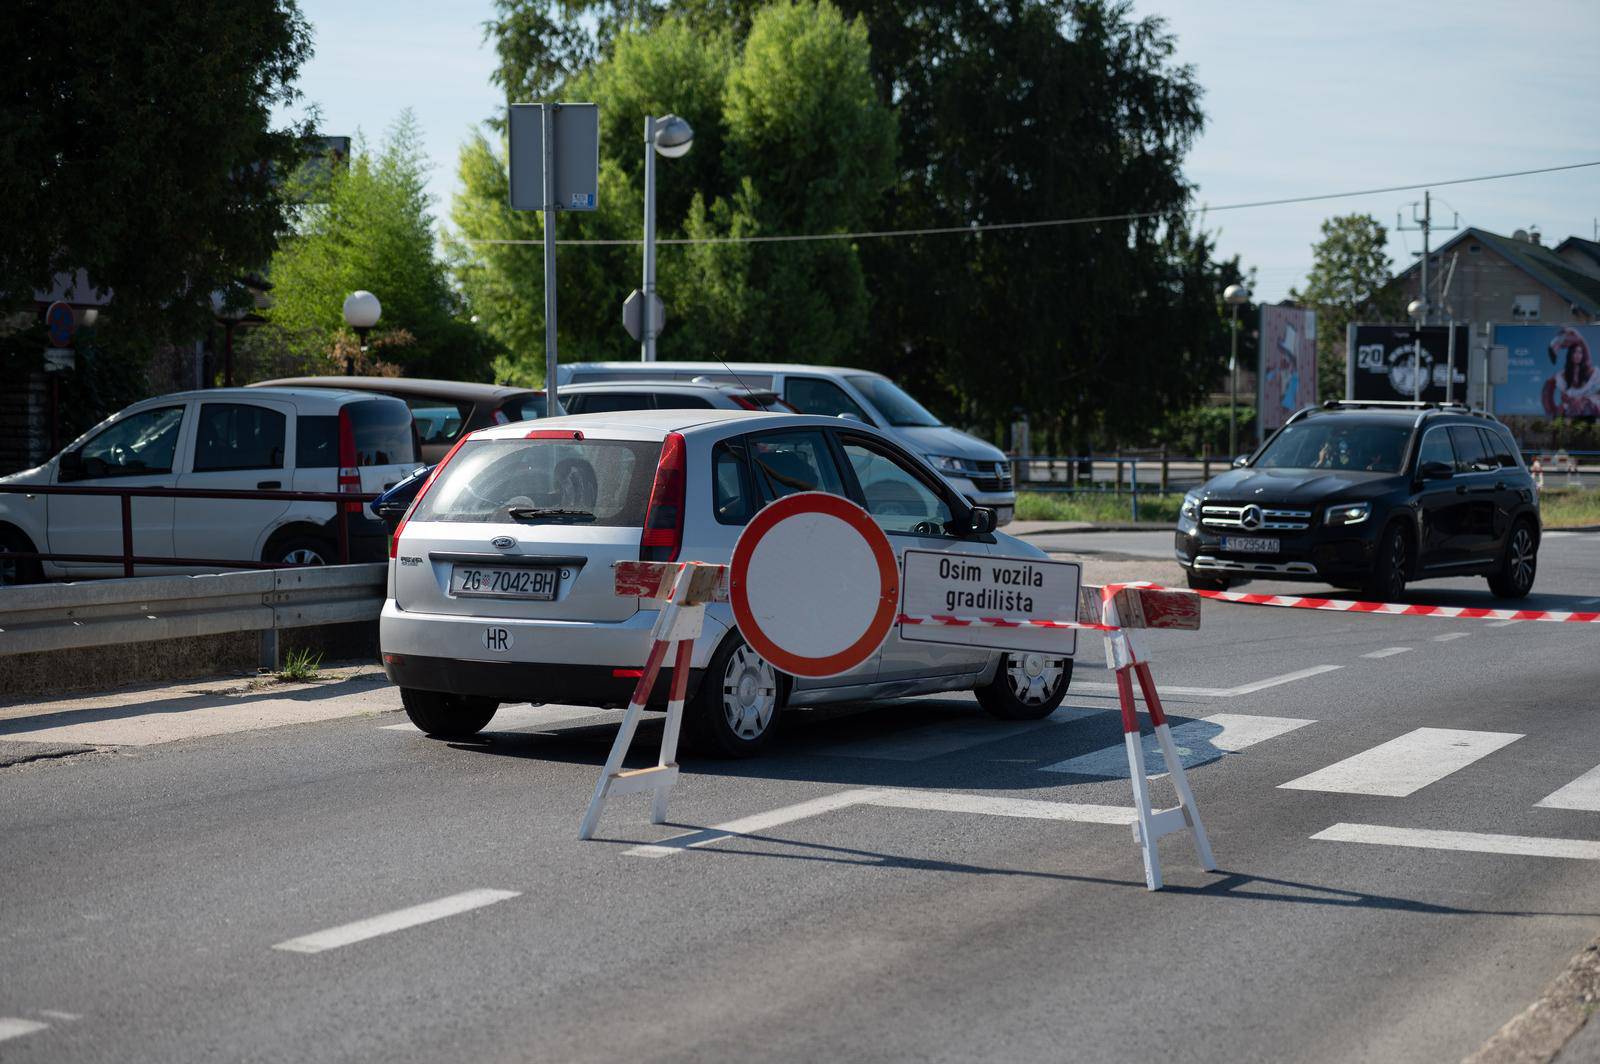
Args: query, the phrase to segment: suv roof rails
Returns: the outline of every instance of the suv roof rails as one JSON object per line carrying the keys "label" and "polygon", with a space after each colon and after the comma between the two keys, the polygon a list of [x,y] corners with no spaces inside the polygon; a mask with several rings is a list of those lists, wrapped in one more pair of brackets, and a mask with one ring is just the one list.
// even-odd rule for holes
{"label": "suv roof rails", "polygon": [[1494,418],[1483,410],[1469,407],[1466,403],[1457,401],[1442,401],[1338,400],[1326,400],[1321,407],[1328,410],[1343,409],[1364,409],[1369,408],[1401,411],[1434,412],[1464,414],[1483,417],[1494,421]]}

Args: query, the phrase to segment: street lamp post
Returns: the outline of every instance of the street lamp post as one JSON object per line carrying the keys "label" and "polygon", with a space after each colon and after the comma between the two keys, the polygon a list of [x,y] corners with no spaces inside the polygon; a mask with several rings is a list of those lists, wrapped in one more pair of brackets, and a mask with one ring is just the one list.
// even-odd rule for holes
{"label": "street lamp post", "polygon": [[[376,296],[366,290],[358,290],[347,297],[343,304],[343,313],[345,320],[357,334],[361,352],[366,353],[366,337],[371,328],[376,325],[381,316],[381,305]],[[354,358],[347,355],[345,370],[347,376],[354,376]]]}
{"label": "street lamp post", "polygon": [[[224,333],[223,382],[224,387],[233,387],[233,332],[249,312],[243,308],[231,306],[221,292],[214,292],[211,298],[214,318],[223,325]],[[205,386],[210,387],[209,380]]]}
{"label": "street lamp post", "polygon": [[1230,461],[1238,455],[1237,438],[1237,406],[1238,384],[1237,348],[1238,332],[1238,310],[1240,306],[1248,303],[1251,297],[1249,289],[1239,284],[1230,284],[1223,293],[1224,301],[1230,306],[1231,324],[1230,376],[1229,445],[1229,455]]}
{"label": "street lamp post", "polygon": [[693,145],[693,130],[685,120],[671,113],[660,118],[645,116],[644,226],[642,307],[641,312],[641,361],[652,362],[656,360],[656,337],[660,327],[653,310],[656,274],[655,247],[656,212],[655,207],[655,167],[654,156],[658,153],[667,158],[677,158],[686,154]]}
{"label": "street lamp post", "polygon": [[1426,304],[1420,300],[1413,300],[1408,304],[1407,312],[1417,324],[1413,342],[1413,402],[1420,401],[1421,386],[1420,369],[1420,362],[1422,327],[1425,322],[1427,309]]}

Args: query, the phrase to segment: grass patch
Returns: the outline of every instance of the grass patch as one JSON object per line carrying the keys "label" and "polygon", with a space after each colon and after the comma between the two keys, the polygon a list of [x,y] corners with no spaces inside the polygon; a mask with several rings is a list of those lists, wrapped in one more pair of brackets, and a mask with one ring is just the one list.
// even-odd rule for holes
{"label": "grass patch", "polygon": [[[1125,523],[1132,520],[1132,496],[1125,494],[1118,496],[1110,492],[1054,493],[1023,492],[1018,493],[1015,516],[1019,520],[1080,521],[1099,523]],[[1183,496],[1179,494],[1141,494],[1138,498],[1138,519],[1142,522],[1176,523]]]}
{"label": "grass patch", "polygon": [[276,675],[277,679],[283,682],[312,682],[320,679],[320,665],[324,655],[320,651],[313,653],[308,647],[289,652]]}
{"label": "grass patch", "polygon": [[1539,501],[1543,527],[1552,529],[1600,525],[1600,491],[1575,489],[1547,490],[1540,493]]}

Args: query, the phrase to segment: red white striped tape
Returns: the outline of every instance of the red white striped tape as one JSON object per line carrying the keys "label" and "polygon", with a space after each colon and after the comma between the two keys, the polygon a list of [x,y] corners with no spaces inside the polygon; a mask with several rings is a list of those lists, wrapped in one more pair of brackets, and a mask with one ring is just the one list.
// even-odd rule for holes
{"label": "red white striped tape", "polygon": [[897,624],[909,625],[991,628],[1030,628],[1060,630],[1087,630],[1113,632],[1122,630],[1117,626],[1085,622],[1074,622],[1038,619],[1010,619],[994,617],[962,617],[947,615],[912,615],[902,614],[897,617]]}
{"label": "red white striped tape", "polygon": [[[1291,596],[1222,591],[1194,590],[1194,594],[1214,600],[1245,604],[1399,616],[1421,616],[1452,619],[1504,620],[1573,623],[1600,623],[1600,611],[1570,611],[1524,610],[1445,606],[1415,605],[1332,599],[1309,596]],[[1152,583],[1143,582],[1107,586],[1168,590]]]}

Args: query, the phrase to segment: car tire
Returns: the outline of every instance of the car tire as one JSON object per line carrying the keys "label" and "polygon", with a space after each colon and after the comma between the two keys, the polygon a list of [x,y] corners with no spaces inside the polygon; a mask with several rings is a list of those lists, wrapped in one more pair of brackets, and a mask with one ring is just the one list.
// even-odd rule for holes
{"label": "car tire", "polygon": [[416,727],[431,738],[448,740],[466,738],[478,733],[488,724],[498,710],[498,703],[489,699],[413,689],[401,688],[401,697],[407,716]]}
{"label": "car tire", "polygon": [[1531,523],[1527,521],[1519,521],[1513,527],[1507,542],[1499,571],[1489,576],[1488,580],[1491,591],[1497,597],[1507,599],[1521,599],[1528,595],[1536,578],[1538,541]]}
{"label": "car tire", "polygon": [[1035,653],[1006,653],[997,667],[994,679],[974,691],[980,706],[990,715],[1002,720],[1016,721],[1041,719],[1048,716],[1058,708],[1069,688],[1073,672],[1074,660],[1070,657],[1059,657]]}
{"label": "car tire", "polygon": [[786,678],[735,633],[727,637],[714,653],[694,698],[685,707],[684,732],[689,745],[696,753],[725,758],[747,758],[761,755],[772,745],[782,717]]}
{"label": "car tire", "polygon": [[334,564],[338,556],[336,545],[327,540],[307,535],[296,535],[270,545],[263,556],[264,563],[317,566]]}
{"label": "car tire", "polygon": [[42,563],[37,559],[6,558],[9,553],[36,553],[35,545],[23,533],[10,529],[0,529],[0,586],[12,586],[41,583],[43,579]]}
{"label": "car tire", "polygon": [[1226,578],[1205,576],[1197,574],[1191,570],[1186,570],[1186,580],[1188,588],[1192,590],[1211,591],[1224,591],[1228,589],[1230,583]]}
{"label": "car tire", "polygon": [[1378,602],[1396,602],[1402,597],[1411,566],[1411,542],[1403,526],[1397,523],[1389,526],[1383,533],[1372,569],[1362,586],[1361,592],[1367,600]]}

